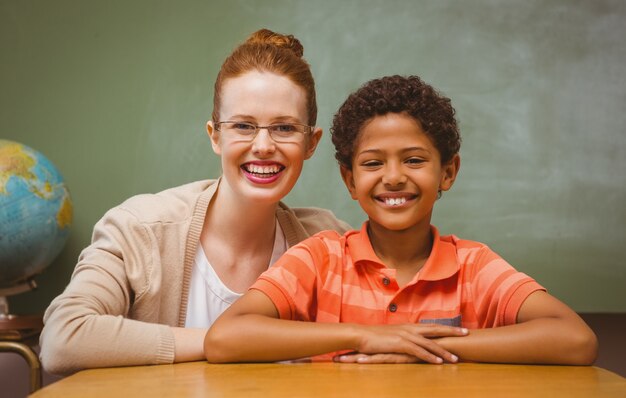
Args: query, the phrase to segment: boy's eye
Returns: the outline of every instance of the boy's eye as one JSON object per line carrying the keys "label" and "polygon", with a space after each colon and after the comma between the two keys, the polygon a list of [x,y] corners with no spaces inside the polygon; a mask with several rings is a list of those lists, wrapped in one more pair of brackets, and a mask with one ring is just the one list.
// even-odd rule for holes
{"label": "boy's eye", "polygon": [[410,158],[406,160],[406,163],[413,165],[415,165],[420,164],[425,162],[425,160],[420,158]]}
{"label": "boy's eye", "polygon": [[378,167],[382,165],[382,162],[380,161],[374,160],[371,160],[363,162],[361,164],[363,167],[370,168]]}

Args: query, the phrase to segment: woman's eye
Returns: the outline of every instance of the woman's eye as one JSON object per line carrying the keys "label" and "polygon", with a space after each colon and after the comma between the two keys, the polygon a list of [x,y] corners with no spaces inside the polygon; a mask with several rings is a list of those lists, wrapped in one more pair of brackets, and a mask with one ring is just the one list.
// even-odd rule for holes
{"label": "woman's eye", "polygon": [[271,128],[274,132],[281,133],[293,133],[297,131],[296,127],[294,125],[288,124],[279,124],[275,125],[272,125]]}
{"label": "woman's eye", "polygon": [[248,123],[233,123],[232,128],[243,131],[253,131],[257,128],[253,125]]}

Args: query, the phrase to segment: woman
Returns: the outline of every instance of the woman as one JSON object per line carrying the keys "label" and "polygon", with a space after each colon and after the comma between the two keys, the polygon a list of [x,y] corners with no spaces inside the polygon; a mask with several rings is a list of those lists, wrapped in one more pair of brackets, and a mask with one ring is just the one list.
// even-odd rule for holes
{"label": "woman", "polygon": [[95,226],[91,245],[82,252],[68,287],[51,304],[44,316],[45,325],[41,335],[41,357],[44,368],[53,373],[68,373],[82,368],[169,363],[204,359],[203,341],[206,331],[213,321],[249,287],[263,271],[291,246],[320,230],[333,229],[343,232],[350,227],[327,211],[319,209],[291,209],[279,202],[291,190],[299,177],[304,161],[313,155],[323,131],[315,126],[317,111],[313,78],[309,66],[302,58],[303,48],[296,38],[260,29],[226,59],[215,82],[213,115],[207,129],[213,150],[221,159],[223,174],[217,181],[199,181],[151,195],[139,195],[110,210]]}

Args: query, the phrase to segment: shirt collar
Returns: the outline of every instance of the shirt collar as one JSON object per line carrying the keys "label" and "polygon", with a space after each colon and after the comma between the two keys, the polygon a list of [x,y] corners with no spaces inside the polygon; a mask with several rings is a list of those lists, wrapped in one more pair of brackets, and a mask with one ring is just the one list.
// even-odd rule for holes
{"label": "shirt collar", "polygon": [[[431,225],[431,229],[433,236],[433,246],[429,257],[419,273],[419,280],[426,280],[431,281],[442,280],[450,277],[457,273],[460,267],[457,257],[455,244],[453,238],[447,236],[441,237],[437,228]],[[347,240],[349,251],[355,265],[366,262],[381,267],[386,267],[378,257],[375,252],[371,244],[367,231],[368,222],[366,220],[359,231],[353,231],[347,234]]]}
{"label": "shirt collar", "polygon": [[422,268],[419,272],[419,279],[433,281],[446,279],[459,272],[460,266],[457,256],[456,246],[452,237],[448,236],[440,236],[438,229],[431,225],[431,229],[433,236],[433,245],[430,256]]}
{"label": "shirt collar", "polygon": [[368,223],[366,220],[359,231],[351,231],[347,233],[347,243],[351,257],[355,265],[361,262],[367,262],[376,264],[383,268],[385,266],[376,254],[372,246],[367,231]]}

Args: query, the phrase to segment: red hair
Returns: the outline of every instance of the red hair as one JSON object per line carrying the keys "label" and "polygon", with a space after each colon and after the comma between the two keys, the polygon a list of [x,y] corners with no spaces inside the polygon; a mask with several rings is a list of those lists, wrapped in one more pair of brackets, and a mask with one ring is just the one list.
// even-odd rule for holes
{"label": "red hair", "polygon": [[214,88],[214,96],[212,117],[214,122],[219,122],[219,112],[221,105],[221,93],[224,82],[228,79],[237,77],[251,71],[269,72],[289,78],[294,83],[305,90],[307,103],[308,125],[315,125],[317,116],[317,108],[314,81],[309,65],[303,58],[303,47],[298,39],[291,35],[285,35],[273,32],[267,29],[262,29],[252,34],[243,44],[238,46],[224,62],[217,77]]}

